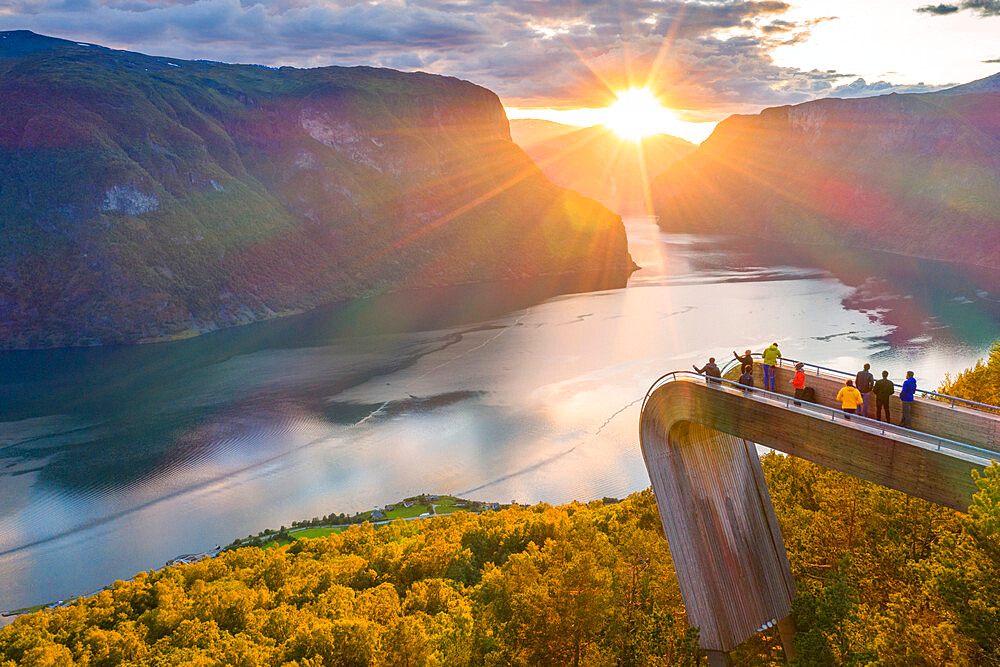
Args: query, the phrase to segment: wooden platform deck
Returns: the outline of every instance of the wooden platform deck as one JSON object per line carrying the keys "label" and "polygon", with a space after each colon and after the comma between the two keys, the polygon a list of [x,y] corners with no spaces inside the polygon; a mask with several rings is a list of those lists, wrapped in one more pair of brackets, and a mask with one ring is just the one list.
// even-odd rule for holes
{"label": "wooden platform deck", "polygon": [[[788,615],[795,587],[754,443],[799,457],[964,512],[977,489],[970,473],[1000,458],[1000,415],[951,406],[938,400],[918,399],[912,408],[912,430],[843,414],[833,403],[844,379],[816,372],[807,378],[807,385],[816,388],[818,404],[797,404],[790,398],[792,369],[779,367],[775,393],[757,390],[746,392],[728,382],[710,383],[696,374],[681,371],[663,379],[648,395],[640,417],[640,442],[691,624],[700,626],[702,647],[711,651],[729,651],[748,637]],[[895,396],[893,418],[899,422],[899,400]],[[758,388],[764,384],[758,368]]]}

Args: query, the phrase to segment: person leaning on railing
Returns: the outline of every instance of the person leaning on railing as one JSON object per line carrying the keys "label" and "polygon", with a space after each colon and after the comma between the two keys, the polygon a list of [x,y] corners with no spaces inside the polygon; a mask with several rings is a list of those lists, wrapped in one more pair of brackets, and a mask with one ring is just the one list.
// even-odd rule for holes
{"label": "person leaning on railing", "polygon": [[742,374],[739,379],[739,384],[744,386],[744,391],[747,392],[751,391],[754,386],[754,381],[752,365],[744,365]]}
{"label": "person leaning on railing", "polygon": [[764,368],[764,389],[775,392],[775,381],[777,360],[782,356],[778,348],[778,343],[776,342],[763,351],[762,356]]}

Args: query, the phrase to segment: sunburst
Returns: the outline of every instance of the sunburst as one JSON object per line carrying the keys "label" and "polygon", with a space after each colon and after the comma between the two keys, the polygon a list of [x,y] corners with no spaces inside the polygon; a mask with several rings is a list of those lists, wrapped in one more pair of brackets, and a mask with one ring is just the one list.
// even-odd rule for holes
{"label": "sunburst", "polygon": [[643,87],[633,87],[616,94],[616,101],[605,110],[606,117],[602,123],[623,138],[636,141],[646,136],[662,132],[664,126],[670,123],[676,123],[676,119],[670,110],[661,105],[655,94],[650,89]]}

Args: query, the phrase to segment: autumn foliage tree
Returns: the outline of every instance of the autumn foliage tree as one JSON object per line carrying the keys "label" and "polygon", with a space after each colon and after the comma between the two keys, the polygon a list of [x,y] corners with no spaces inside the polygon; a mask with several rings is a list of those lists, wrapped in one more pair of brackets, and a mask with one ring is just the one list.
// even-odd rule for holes
{"label": "autumn foliage tree", "polygon": [[[363,524],[326,538],[302,539],[278,549],[241,548],[195,563],[144,573],[64,608],[26,615],[0,633],[0,665],[295,665],[299,667],[326,665],[625,665],[698,665],[697,629],[689,628],[653,495],[646,489],[617,504],[612,499],[554,507],[544,504],[476,514],[462,512],[379,527]],[[761,461],[798,587],[794,608],[800,665],[1000,665],[1000,466],[995,464],[980,475],[975,503],[966,515],[788,456],[770,453]],[[739,665],[775,665],[785,660],[774,630],[745,641],[732,655]],[[1000,346],[994,344],[990,360],[951,380],[951,391],[982,400],[991,398],[978,384],[1000,367]]]}

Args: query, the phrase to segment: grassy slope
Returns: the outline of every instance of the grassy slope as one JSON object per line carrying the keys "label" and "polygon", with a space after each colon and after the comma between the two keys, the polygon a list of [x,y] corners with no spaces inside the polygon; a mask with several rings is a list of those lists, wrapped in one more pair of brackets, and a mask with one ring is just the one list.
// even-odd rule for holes
{"label": "grassy slope", "polygon": [[337,300],[397,289],[596,269],[619,275],[629,267],[623,228],[609,211],[572,193],[553,187],[510,140],[501,105],[490,91],[455,79],[369,68],[280,69],[172,60],[73,44],[23,33],[4,33],[0,53],[0,232],[0,339],[11,348],[158,338],[237,324]]}

